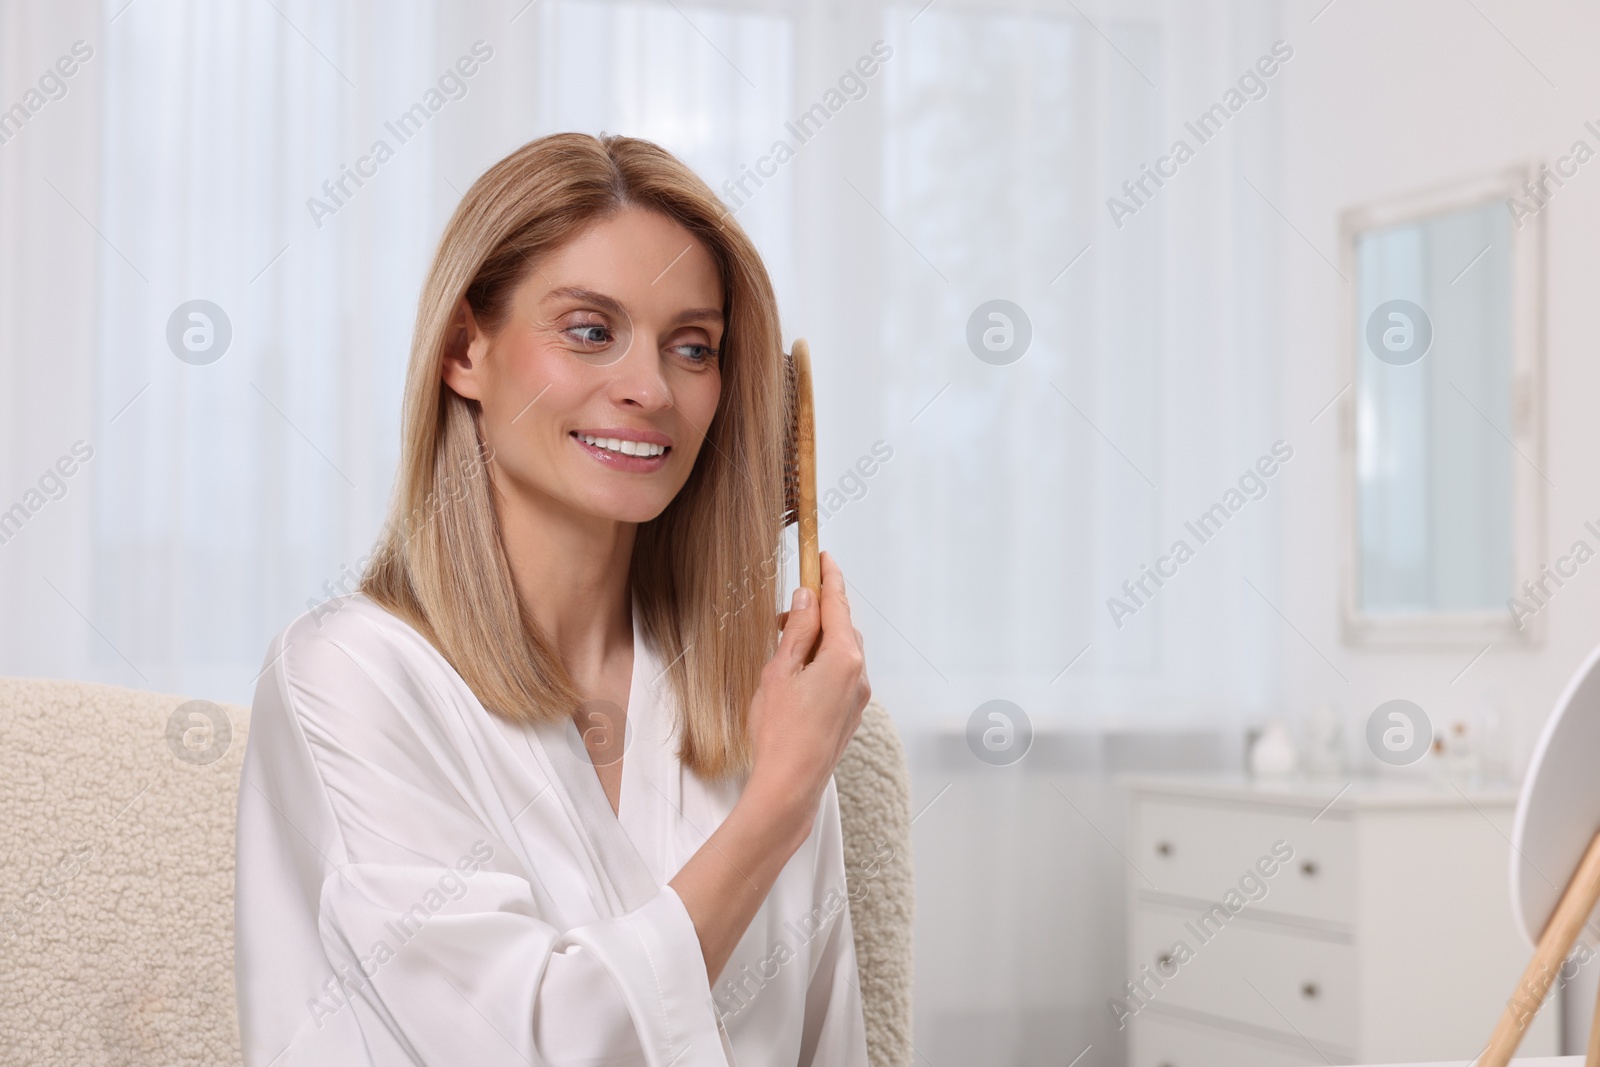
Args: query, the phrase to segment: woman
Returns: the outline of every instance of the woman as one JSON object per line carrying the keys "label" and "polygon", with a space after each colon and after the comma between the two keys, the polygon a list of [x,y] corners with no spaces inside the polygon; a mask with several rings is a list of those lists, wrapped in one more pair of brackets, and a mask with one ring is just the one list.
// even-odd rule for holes
{"label": "woman", "polygon": [[838,567],[825,555],[820,601],[801,588],[775,627],[784,403],[776,298],[755,249],[700,179],[658,146],[632,138],[560,134],[529,143],[475,182],[448,223],[421,298],[407,385],[403,455],[394,510],[358,592],[300,617],[273,641],[256,695],[237,817],[236,982],[246,1065],[339,1064],[866,1064],[833,772],[871,692]]}

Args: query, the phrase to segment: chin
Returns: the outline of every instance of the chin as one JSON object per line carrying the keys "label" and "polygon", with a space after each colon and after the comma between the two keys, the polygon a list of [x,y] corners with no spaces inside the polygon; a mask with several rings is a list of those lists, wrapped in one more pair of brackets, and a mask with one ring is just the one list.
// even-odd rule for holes
{"label": "chin", "polygon": [[593,516],[617,522],[644,523],[657,518],[669,505],[675,494],[644,493],[636,492],[609,494],[591,496],[576,503],[579,509]]}

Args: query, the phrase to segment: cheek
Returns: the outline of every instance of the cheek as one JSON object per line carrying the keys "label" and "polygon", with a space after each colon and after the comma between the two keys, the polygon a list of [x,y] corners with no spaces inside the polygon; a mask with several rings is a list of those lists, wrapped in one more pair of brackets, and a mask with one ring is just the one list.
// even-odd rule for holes
{"label": "cheek", "polygon": [[674,390],[674,402],[687,420],[702,431],[708,428],[717,411],[721,394],[721,376],[718,370],[708,370],[694,375]]}
{"label": "cheek", "polygon": [[540,345],[529,344],[495,351],[491,356],[490,384],[482,401],[485,420],[501,436],[527,439],[537,426],[546,423],[569,402],[583,384],[574,379],[573,370]]}
{"label": "cheek", "polygon": [[575,369],[562,351],[544,343],[536,336],[530,336],[515,343],[499,347],[491,354],[493,384],[500,406],[510,408],[513,417],[531,400],[548,387],[547,399],[572,381]]}
{"label": "cheek", "polygon": [[577,378],[571,369],[540,351],[536,345],[510,352],[497,352],[490,386],[482,400],[483,433],[504,467],[519,477],[532,477],[539,471],[551,471],[549,457],[558,454],[566,439],[561,429],[565,417],[581,407],[594,386]]}
{"label": "cheek", "polygon": [[720,374],[713,370],[691,375],[685,373],[681,379],[672,383],[672,403],[677,412],[677,429],[672,432],[681,438],[694,435],[693,448],[680,449],[680,477],[686,479],[697,464],[700,454],[707,449],[708,430],[717,412],[721,393]]}

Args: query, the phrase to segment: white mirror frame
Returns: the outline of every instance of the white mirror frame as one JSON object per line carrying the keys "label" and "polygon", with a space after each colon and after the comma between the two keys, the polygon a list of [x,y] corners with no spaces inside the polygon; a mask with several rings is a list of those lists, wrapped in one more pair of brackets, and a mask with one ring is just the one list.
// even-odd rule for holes
{"label": "white mirror frame", "polygon": [[[1524,182],[1536,181],[1543,168],[1529,163],[1478,179],[1443,186],[1344,211],[1340,219],[1340,254],[1346,279],[1340,361],[1346,386],[1340,402],[1342,565],[1342,634],[1347,645],[1387,647],[1483,646],[1504,643],[1530,647],[1544,641],[1546,612],[1538,611],[1519,628],[1508,608],[1477,612],[1365,613],[1359,607],[1360,558],[1356,520],[1356,362],[1359,340],[1357,325],[1356,242],[1359,234],[1512,198],[1528,203]],[[1545,210],[1541,209],[1512,230],[1512,445],[1521,454],[1513,459],[1512,572],[1515,585],[1540,573],[1544,552],[1545,484],[1543,354],[1543,238]]]}

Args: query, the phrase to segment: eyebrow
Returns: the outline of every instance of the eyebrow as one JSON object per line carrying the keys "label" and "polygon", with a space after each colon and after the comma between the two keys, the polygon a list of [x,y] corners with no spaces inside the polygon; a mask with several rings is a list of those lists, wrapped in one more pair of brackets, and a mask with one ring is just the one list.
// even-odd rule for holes
{"label": "eyebrow", "polygon": [[[573,286],[564,286],[552,290],[545,296],[544,301],[561,298],[575,299],[592,304],[610,313],[632,319],[622,303],[609,295],[588,288]],[[725,316],[722,309],[714,307],[688,308],[678,314],[669,325],[673,327],[693,322],[710,321],[725,323]]]}

